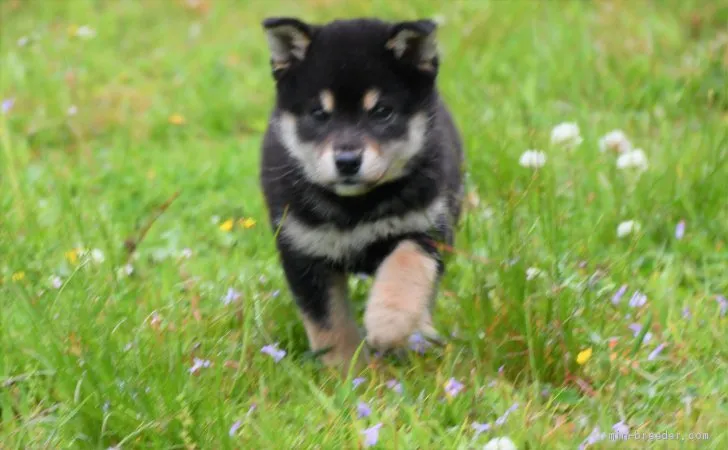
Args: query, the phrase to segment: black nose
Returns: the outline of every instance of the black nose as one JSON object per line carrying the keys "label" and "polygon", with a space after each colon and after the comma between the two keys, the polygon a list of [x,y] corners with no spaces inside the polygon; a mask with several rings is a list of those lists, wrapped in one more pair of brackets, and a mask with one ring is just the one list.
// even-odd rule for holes
{"label": "black nose", "polygon": [[340,174],[346,176],[351,176],[356,175],[360,168],[362,163],[362,155],[360,150],[340,150],[335,153],[335,164]]}

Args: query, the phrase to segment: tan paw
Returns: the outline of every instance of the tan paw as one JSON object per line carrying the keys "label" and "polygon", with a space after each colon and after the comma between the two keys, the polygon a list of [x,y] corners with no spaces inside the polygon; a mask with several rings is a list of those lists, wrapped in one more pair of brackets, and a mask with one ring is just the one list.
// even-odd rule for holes
{"label": "tan paw", "polygon": [[422,251],[416,243],[409,241],[403,241],[397,247],[382,263],[376,273],[364,318],[368,344],[376,349],[385,350],[403,346],[411,334],[421,330],[430,333],[432,329],[429,311],[430,303],[436,289],[437,277],[437,263],[433,258]]}

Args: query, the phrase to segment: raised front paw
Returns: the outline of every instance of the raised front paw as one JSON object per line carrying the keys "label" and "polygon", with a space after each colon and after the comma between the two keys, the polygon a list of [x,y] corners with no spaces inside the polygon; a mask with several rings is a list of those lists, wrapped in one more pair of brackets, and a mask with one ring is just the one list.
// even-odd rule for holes
{"label": "raised front paw", "polygon": [[403,241],[397,247],[382,263],[377,271],[370,295],[364,319],[367,334],[366,338],[369,345],[379,350],[387,350],[405,345],[410,335],[417,331],[423,331],[428,335],[432,330],[429,309],[437,284],[437,263],[432,256],[427,254],[413,241]]}

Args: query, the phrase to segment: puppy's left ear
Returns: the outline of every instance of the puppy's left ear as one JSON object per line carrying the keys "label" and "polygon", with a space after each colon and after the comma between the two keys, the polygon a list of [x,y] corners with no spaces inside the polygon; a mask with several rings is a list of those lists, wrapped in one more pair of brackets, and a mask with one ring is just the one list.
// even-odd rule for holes
{"label": "puppy's left ear", "polygon": [[420,71],[431,74],[436,74],[438,66],[438,54],[436,38],[436,30],[437,26],[435,22],[431,20],[417,20],[397,23],[393,25],[390,36],[386,44],[387,48],[392,51],[396,59],[400,60],[413,65]]}
{"label": "puppy's left ear", "polygon": [[304,60],[311,41],[313,31],[313,27],[295,18],[284,18],[268,18],[263,21],[263,26],[265,30],[270,52],[270,60],[273,72],[275,78],[279,78],[294,64]]}

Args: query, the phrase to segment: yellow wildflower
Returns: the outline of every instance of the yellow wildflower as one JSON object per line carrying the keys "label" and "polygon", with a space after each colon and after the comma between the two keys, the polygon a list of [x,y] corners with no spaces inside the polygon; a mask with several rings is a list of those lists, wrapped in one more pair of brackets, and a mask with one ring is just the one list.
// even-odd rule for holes
{"label": "yellow wildflower", "polygon": [[584,364],[591,358],[592,354],[593,353],[592,348],[588,348],[578,353],[576,360],[579,365],[583,365]]}
{"label": "yellow wildflower", "polygon": [[232,230],[234,223],[233,219],[229,219],[225,221],[219,226],[219,229],[225,232],[228,232]]}
{"label": "yellow wildflower", "polygon": [[170,115],[168,120],[170,124],[177,125],[182,125],[186,122],[185,118],[181,114],[175,113],[171,115]]}
{"label": "yellow wildflower", "polygon": [[12,280],[17,282],[23,280],[25,277],[25,272],[23,271],[19,271],[14,273],[13,273],[11,277]]}
{"label": "yellow wildflower", "polygon": [[240,223],[245,229],[249,229],[255,226],[257,222],[256,221],[255,219],[251,218],[240,219]]}
{"label": "yellow wildflower", "polygon": [[68,261],[69,263],[74,264],[74,265],[78,263],[78,256],[79,252],[78,249],[72,249],[72,250],[65,252],[64,256]]}

